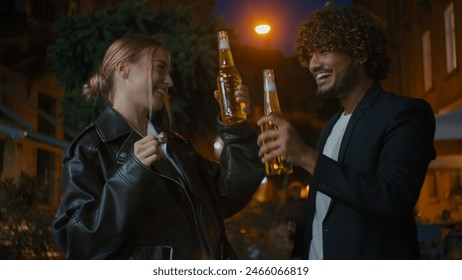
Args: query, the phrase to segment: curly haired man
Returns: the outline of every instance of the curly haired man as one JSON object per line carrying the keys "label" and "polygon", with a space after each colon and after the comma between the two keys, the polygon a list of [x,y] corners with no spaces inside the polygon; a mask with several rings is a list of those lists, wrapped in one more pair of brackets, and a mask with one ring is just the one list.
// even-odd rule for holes
{"label": "curly haired man", "polygon": [[313,259],[419,259],[420,255],[413,211],[421,190],[429,162],[436,156],[433,145],[435,126],[434,112],[426,101],[397,95],[383,90],[379,82],[387,76],[390,64],[386,37],[381,23],[374,17],[354,7],[343,8],[327,5],[300,24],[295,50],[301,64],[308,69],[315,78],[318,96],[338,98],[343,108],[328,121],[319,138],[315,149],[305,144],[292,125],[278,115],[264,116],[257,124],[272,121],[279,129],[259,134],[258,143],[266,142],[259,150],[263,163],[276,156],[282,156],[288,161],[303,168],[312,174],[307,205],[306,230],[306,258]]}

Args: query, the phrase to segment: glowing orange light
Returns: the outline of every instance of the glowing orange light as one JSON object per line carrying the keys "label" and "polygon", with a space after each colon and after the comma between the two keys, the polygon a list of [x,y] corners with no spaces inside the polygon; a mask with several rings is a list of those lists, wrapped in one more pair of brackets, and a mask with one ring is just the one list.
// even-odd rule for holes
{"label": "glowing orange light", "polygon": [[271,26],[267,24],[261,24],[255,27],[255,32],[261,35],[268,34],[270,32],[271,28]]}

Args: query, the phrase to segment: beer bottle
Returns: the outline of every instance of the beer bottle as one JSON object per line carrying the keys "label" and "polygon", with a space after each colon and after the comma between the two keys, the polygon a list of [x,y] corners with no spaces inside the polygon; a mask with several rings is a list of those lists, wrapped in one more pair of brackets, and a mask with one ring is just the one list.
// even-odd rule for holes
{"label": "beer bottle", "polygon": [[[273,69],[263,69],[264,95],[264,111],[265,115],[270,115],[268,114],[275,113],[282,114],[279,103],[276,87]],[[274,158],[265,164],[266,176],[274,175],[289,174],[293,172],[292,166],[289,162],[285,161],[282,155]],[[277,126],[276,126],[270,122],[268,122],[261,125],[261,132],[265,131],[269,129],[277,129]]]}
{"label": "beer bottle", "polygon": [[220,31],[218,34],[218,49],[219,69],[217,77],[218,99],[220,105],[221,119],[225,124],[233,124],[243,122],[247,120],[246,102],[237,102],[236,100],[235,91],[237,90],[237,86],[241,84],[241,78],[240,74],[234,65],[234,63],[230,47],[228,36],[226,31]]}

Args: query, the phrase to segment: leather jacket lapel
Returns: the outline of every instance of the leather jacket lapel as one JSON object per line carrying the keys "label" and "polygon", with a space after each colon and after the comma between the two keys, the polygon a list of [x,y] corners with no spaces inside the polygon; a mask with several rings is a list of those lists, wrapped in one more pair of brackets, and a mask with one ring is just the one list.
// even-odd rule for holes
{"label": "leather jacket lapel", "polygon": [[165,158],[161,158],[160,160],[155,161],[152,165],[152,166],[161,176],[166,177],[172,180],[181,185],[183,185],[183,181],[181,177],[170,162],[166,159]]}
{"label": "leather jacket lapel", "polygon": [[[193,190],[190,186],[192,185],[191,182],[194,182],[187,170],[197,170],[197,167],[191,165],[195,164],[191,160],[190,154],[191,156],[192,149],[184,149],[189,146],[188,140],[170,129],[162,125],[158,124],[153,124],[158,132],[164,132],[167,136],[167,152],[171,160],[175,161],[176,167],[167,159],[163,159],[155,162],[154,167],[159,170],[161,174],[170,178],[176,181],[180,184],[184,186],[188,186],[188,191],[193,192]],[[181,169],[179,171],[177,167]]]}
{"label": "leather jacket lapel", "polygon": [[177,134],[172,134],[172,139],[168,141],[167,147],[167,151],[172,159],[176,162],[176,165],[180,168],[179,172],[181,177],[185,182],[190,192],[194,194],[194,190],[192,182],[197,182],[197,179],[193,179],[197,175],[195,171],[193,175],[191,172],[197,170],[197,166],[194,166],[195,162],[192,159],[195,157],[191,157],[192,149],[184,149],[189,145],[185,139],[176,135]]}

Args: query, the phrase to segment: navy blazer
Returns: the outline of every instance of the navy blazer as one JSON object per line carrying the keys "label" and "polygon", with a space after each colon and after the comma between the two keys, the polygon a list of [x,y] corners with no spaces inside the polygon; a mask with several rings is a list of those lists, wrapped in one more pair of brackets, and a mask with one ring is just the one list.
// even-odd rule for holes
{"label": "navy blazer", "polygon": [[343,137],[337,162],[322,154],[325,143],[341,113],[336,114],[326,125],[318,141],[317,150],[320,154],[312,177],[308,203],[308,213],[306,237],[306,257],[308,253],[312,232],[312,223],[314,215],[316,191],[320,191],[332,198],[327,214],[323,222],[323,241],[324,259],[416,259],[420,258],[414,215],[414,209],[420,193],[430,161],[435,158],[434,142],[435,118],[430,105],[424,100],[394,95],[384,91],[378,83],[371,87],[353,112]]}

